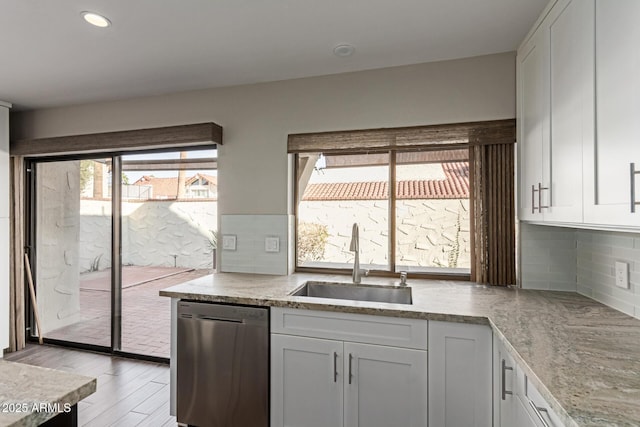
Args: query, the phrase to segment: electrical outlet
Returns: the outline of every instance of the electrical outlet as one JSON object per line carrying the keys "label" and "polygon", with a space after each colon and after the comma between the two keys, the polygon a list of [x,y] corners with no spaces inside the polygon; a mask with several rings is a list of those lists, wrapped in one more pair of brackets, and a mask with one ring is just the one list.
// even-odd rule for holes
{"label": "electrical outlet", "polygon": [[277,237],[266,237],[265,240],[265,251],[268,252],[279,252],[279,238]]}
{"label": "electrical outlet", "polygon": [[235,251],[236,249],[236,235],[223,235],[222,244],[222,249],[224,250]]}
{"label": "electrical outlet", "polygon": [[629,289],[629,280],[628,267],[628,263],[622,262],[615,262],[615,270],[616,286],[625,289]]}

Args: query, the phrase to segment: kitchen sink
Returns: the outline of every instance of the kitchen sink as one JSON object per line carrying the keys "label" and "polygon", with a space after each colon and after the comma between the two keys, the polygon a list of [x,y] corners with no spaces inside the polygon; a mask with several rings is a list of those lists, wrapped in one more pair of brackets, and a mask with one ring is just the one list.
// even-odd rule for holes
{"label": "kitchen sink", "polygon": [[302,287],[291,293],[291,296],[300,296],[349,300],[379,302],[402,304],[412,304],[412,291],[410,287],[387,286],[375,285],[341,283],[336,282],[307,281]]}

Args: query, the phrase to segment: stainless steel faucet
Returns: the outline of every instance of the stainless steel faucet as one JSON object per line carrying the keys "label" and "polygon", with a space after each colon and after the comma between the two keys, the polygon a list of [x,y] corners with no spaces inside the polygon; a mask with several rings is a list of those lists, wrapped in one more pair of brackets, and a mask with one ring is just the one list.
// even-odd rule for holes
{"label": "stainless steel faucet", "polygon": [[355,252],[354,265],[352,275],[353,283],[361,283],[361,276],[364,272],[364,276],[368,275],[368,270],[361,270],[359,260],[359,231],[358,224],[354,222],[352,230],[352,234],[350,246],[350,251]]}
{"label": "stainless steel faucet", "polygon": [[400,281],[399,286],[406,286],[407,284],[407,272],[403,271],[401,272],[400,273]]}

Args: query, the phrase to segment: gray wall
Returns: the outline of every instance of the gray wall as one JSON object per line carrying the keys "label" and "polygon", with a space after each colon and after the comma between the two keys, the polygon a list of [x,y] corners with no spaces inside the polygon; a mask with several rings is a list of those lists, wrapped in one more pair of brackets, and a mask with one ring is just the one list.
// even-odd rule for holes
{"label": "gray wall", "polygon": [[188,92],[151,97],[18,113],[12,116],[11,130],[13,139],[48,137],[213,121],[224,127],[224,144],[219,150],[219,214],[290,214],[288,176],[290,164],[287,157],[287,134],[292,133],[405,126],[512,118],[515,114],[515,54],[511,52],[465,59],[277,82]]}

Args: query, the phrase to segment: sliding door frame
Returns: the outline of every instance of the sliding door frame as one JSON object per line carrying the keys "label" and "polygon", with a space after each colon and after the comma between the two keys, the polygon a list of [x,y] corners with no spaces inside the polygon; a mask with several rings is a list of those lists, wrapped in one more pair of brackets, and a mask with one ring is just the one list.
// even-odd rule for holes
{"label": "sliding door frame", "polygon": [[[62,346],[88,350],[132,358],[163,363],[169,363],[169,358],[127,352],[122,350],[122,291],[121,287],[122,271],[122,196],[121,185],[112,185],[111,204],[112,225],[111,234],[111,301],[110,305],[111,313],[111,323],[110,327],[111,337],[111,346],[104,346],[43,337],[44,342]],[[35,244],[37,229],[37,216],[38,208],[36,200],[37,167],[38,163],[44,163],[83,160],[101,158],[111,158],[112,164],[112,183],[120,182],[122,174],[122,155],[170,152],[175,152],[176,148],[163,148],[165,149],[141,150],[134,152],[111,152],[58,156],[25,158],[25,197],[26,201],[25,249],[30,256],[33,278],[37,267],[37,249]],[[26,326],[25,331],[26,341],[35,342],[39,339],[33,332],[36,328],[32,305],[29,296],[25,293]],[[182,146],[179,151],[186,151],[202,149],[204,147],[193,147],[189,149]],[[35,285],[37,294],[37,282]]]}

